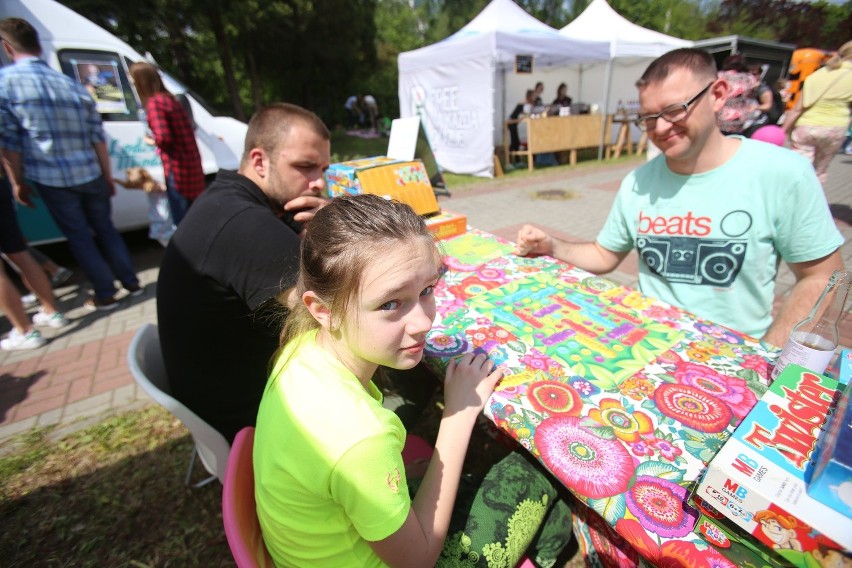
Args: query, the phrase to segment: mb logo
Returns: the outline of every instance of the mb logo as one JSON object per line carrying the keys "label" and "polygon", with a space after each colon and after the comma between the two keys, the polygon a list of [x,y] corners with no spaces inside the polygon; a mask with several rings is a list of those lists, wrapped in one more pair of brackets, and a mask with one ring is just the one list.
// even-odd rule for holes
{"label": "mb logo", "polygon": [[734,468],[749,477],[753,475],[758,465],[756,461],[741,453],[737,457],[732,464]]}

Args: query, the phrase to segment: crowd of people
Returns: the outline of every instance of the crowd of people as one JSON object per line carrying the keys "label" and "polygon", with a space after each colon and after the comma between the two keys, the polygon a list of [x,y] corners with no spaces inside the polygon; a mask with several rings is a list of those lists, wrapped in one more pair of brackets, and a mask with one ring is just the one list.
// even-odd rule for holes
{"label": "crowd of people", "polygon": [[739,135],[784,146],[788,141],[791,148],[811,161],[821,183],[826,183],[828,165],[836,153],[846,151],[849,145],[848,136],[850,131],[849,106],[852,94],[852,42],[847,42],[819,69],[805,79],[801,93],[792,109],[787,110],[783,95],[784,81],[780,80],[774,85],[767,84],[763,79],[764,70],[760,65],[748,63],[744,57],[737,55],[727,57],[718,76],[728,84],[729,90],[727,101],[718,114],[718,125],[723,133]]}
{"label": "crowd of people", "polygon": [[[163,357],[173,395],[230,440],[245,426],[254,426],[257,512],[267,548],[277,565],[451,566],[465,547],[470,565],[488,565],[495,543],[509,543],[512,566],[525,554],[540,565],[553,565],[569,549],[571,517],[561,485],[525,453],[511,453],[475,484],[462,482],[462,466],[474,425],[502,372],[482,352],[452,360],[442,380],[444,404],[433,458],[423,463],[402,463],[406,431],[438,383],[422,366],[426,336],[436,317],[434,288],[442,276],[441,255],[423,220],[406,205],[371,195],[326,199],[324,175],[331,160],[330,132],[317,114],[293,104],[273,103],[258,110],[249,122],[238,171],[221,171],[205,191],[190,117],[164,88],[155,68],[142,62],[129,70],[146,108],[151,142],[161,151],[166,177],[164,192],[177,226],[164,251],[157,284],[157,313]],[[830,274],[843,266],[839,250],[844,241],[828,211],[816,156],[809,160],[787,149],[747,138],[749,128],[771,121],[776,95],[760,87],[754,69],[732,62],[719,72],[707,52],[685,47],[652,61],[638,82],[640,109],[637,123],[662,153],[625,177],[608,217],[595,242],[567,243],[530,224],[517,233],[518,254],[548,254],[599,275],[614,270],[632,249],[644,260],[651,249],[668,244],[697,252],[703,239],[737,243],[743,261],[703,280],[694,280],[695,264],[640,262],[639,290],[778,347],[813,305]],[[117,305],[115,279],[131,295],[143,293],[126,247],[109,219],[113,184],[100,118],[83,86],[46,66],[34,28],[21,19],[0,20],[2,47],[14,64],[0,70],[0,150],[8,178],[0,195],[0,246],[43,306],[30,321],[15,288],[0,270],[0,307],[14,325],[3,349],[33,348],[44,344],[33,325],[65,326],[44,267],[33,258],[17,227],[12,200],[28,205],[33,187],[43,197],[94,291],[90,307],[113,310]],[[837,152],[848,129],[852,43],[844,45],[826,68],[805,82],[803,101],[789,126],[798,152]],[[772,312],[777,266],[784,259],[797,281],[776,316]],[[377,377],[388,369],[388,381],[417,410],[408,416],[388,407]],[[352,121],[375,123],[376,101],[354,95],[345,105]],[[516,117],[542,104],[543,84],[539,83],[512,112]],[[571,106],[565,83],[559,85],[552,107]],[[66,126],[58,131],[39,118],[48,108]],[[54,96],[49,102],[28,85],[48,85]],[[518,516],[522,503],[535,510]]]}
{"label": "crowd of people", "polygon": [[[19,226],[14,202],[32,208],[37,194],[66,239],[77,263],[90,281],[95,292],[84,304],[91,309],[112,310],[118,307],[116,279],[130,298],[144,294],[125,243],[112,221],[111,199],[116,193],[102,121],[87,86],[49,68],[41,56],[42,50],[37,31],[28,21],[10,17],[0,22],[0,39],[5,55],[13,63],[0,70],[0,144],[4,173],[0,182],[0,214],[2,218],[0,252],[19,273],[29,293],[23,297],[4,271],[0,271],[0,300],[14,327],[0,345],[3,349],[16,350],[40,348],[45,342],[36,326],[60,328],[69,323],[58,307],[47,276],[52,276],[56,286],[69,278],[71,274],[28,246]],[[195,198],[205,189],[205,181],[191,117],[177,99],[165,89],[157,69],[142,61],[131,66],[130,74],[145,107],[149,130],[143,139],[158,149],[167,183],[148,193],[152,237],[165,244]],[[42,304],[30,321],[24,308],[35,302]]]}

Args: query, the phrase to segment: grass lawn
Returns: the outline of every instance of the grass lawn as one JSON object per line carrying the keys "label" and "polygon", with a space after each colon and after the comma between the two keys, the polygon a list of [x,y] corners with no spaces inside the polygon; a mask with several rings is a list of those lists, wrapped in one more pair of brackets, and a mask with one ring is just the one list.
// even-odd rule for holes
{"label": "grass lawn", "polygon": [[[331,132],[331,163],[336,163],[360,158],[385,155],[387,151],[388,138],[382,137],[367,139],[349,135],[343,130],[336,130]],[[602,163],[597,160],[597,148],[578,151],[578,162],[575,166],[565,165],[537,168],[531,174],[527,169],[525,162],[520,162],[513,168],[503,170],[506,179],[548,174],[558,171],[568,171],[580,168],[593,167]],[[447,188],[451,191],[466,189],[494,181],[492,178],[488,178],[442,172]],[[419,136],[415,152],[415,156],[423,161],[430,173],[437,171],[437,166],[428,143],[423,136]],[[635,156],[624,155],[617,159],[607,160],[608,164],[631,160],[635,160]]]}
{"label": "grass lawn", "polygon": [[[185,427],[158,405],[110,417],[99,424],[52,442],[49,429],[32,431],[18,439],[18,449],[0,458],[0,565],[7,567],[208,567],[234,567],[224,533],[221,511],[221,485],[216,481],[196,490],[182,484],[193,443]],[[465,466],[466,473],[479,478],[490,465],[509,451],[478,426],[474,431]],[[441,413],[434,399],[413,431],[433,441]],[[578,554],[565,567],[576,568],[584,565]],[[198,463],[194,482],[207,475]]]}

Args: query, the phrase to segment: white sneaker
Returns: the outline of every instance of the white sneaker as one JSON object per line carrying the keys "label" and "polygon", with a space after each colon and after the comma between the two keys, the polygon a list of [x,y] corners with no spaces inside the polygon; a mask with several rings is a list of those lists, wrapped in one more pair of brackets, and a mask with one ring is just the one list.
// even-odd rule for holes
{"label": "white sneaker", "polygon": [[32,330],[25,334],[20,334],[17,330],[12,329],[7,338],[0,341],[0,349],[7,350],[25,350],[38,348],[44,345],[46,341],[37,330]]}
{"label": "white sneaker", "polygon": [[32,292],[21,297],[22,304],[27,309],[32,307],[38,303],[38,299]]}
{"label": "white sneaker", "polygon": [[68,324],[69,322],[63,315],[62,313],[57,311],[49,315],[42,310],[40,310],[34,314],[32,320],[33,324],[39,326],[47,326],[53,328],[60,328]]}

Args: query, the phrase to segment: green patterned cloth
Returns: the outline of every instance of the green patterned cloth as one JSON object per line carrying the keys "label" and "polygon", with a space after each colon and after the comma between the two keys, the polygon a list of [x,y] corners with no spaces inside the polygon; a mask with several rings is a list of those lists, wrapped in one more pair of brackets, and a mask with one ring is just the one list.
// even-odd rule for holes
{"label": "green patterned cloth", "polygon": [[[493,466],[480,483],[463,478],[452,517],[449,532],[442,552],[436,564],[438,568],[465,567],[514,568],[525,554],[538,565],[545,568],[554,566],[559,555],[572,540],[572,517],[569,507],[556,491],[556,484],[533,462],[520,451],[515,451]],[[420,480],[410,480],[409,484],[413,494]]]}

